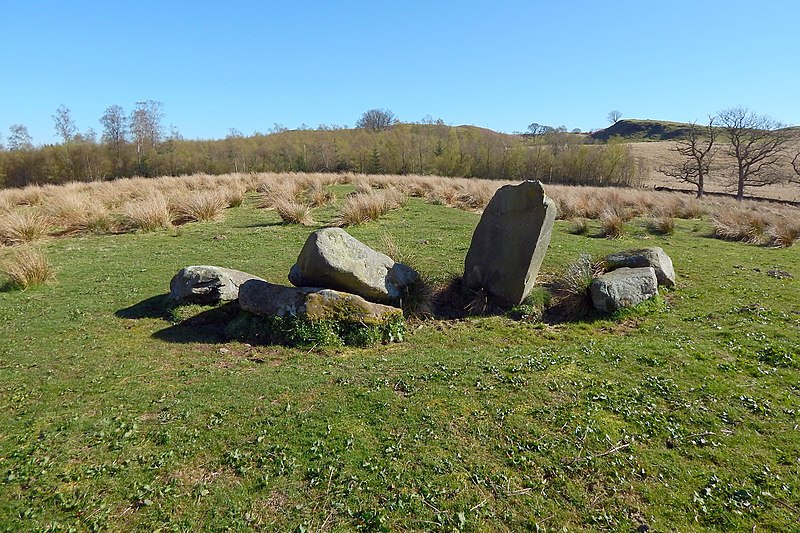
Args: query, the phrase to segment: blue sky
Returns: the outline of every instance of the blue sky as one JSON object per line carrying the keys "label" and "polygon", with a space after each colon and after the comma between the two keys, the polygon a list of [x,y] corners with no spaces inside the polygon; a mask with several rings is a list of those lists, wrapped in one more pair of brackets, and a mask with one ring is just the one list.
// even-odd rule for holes
{"label": "blue sky", "polygon": [[391,109],[402,121],[417,121],[428,115],[454,125],[471,124],[508,132],[525,130],[531,122],[586,130],[605,127],[608,111],[618,108],[624,117],[685,121],[699,120],[728,106],[743,105],[788,124],[800,124],[800,42],[797,37],[800,1],[768,1],[551,1],[265,1],[31,1],[5,1],[0,12],[0,134],[6,139],[10,124],[26,124],[36,144],[56,142],[52,117],[60,103],[69,107],[80,130],[101,129],[98,119],[112,103],[130,111],[137,101],[152,99],[164,103],[164,126],[175,125],[186,138],[222,138],[234,127],[246,134],[266,131],[276,122],[291,128],[304,124],[353,125],[364,110],[377,107]]}

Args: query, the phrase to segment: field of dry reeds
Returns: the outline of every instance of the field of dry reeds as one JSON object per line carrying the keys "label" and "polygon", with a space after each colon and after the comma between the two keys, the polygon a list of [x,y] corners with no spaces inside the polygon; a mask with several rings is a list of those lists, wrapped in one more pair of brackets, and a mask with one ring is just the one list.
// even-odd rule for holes
{"label": "field of dry reeds", "polygon": [[[86,182],[0,190],[0,245],[16,246],[47,238],[89,233],[102,234],[153,231],[186,223],[219,220],[227,208],[242,206],[275,210],[285,223],[314,225],[314,209],[336,204],[338,211],[333,223],[346,227],[374,220],[389,211],[403,206],[410,196],[432,204],[481,212],[498,188],[513,182],[414,175],[311,174],[304,173],[242,173],[215,176],[203,174],[179,177],[134,178],[103,182]],[[668,234],[674,227],[674,220],[706,217],[712,221],[714,235],[720,238],[770,246],[792,246],[800,236],[795,207],[719,198],[696,199],[690,195],[639,188],[590,187],[546,185],[546,193],[556,202],[559,219],[572,221],[576,232],[586,232],[586,220],[600,220],[602,235],[618,238],[625,230],[625,224],[635,218],[646,218],[653,233]],[[333,185],[351,185],[350,193],[337,201]]]}

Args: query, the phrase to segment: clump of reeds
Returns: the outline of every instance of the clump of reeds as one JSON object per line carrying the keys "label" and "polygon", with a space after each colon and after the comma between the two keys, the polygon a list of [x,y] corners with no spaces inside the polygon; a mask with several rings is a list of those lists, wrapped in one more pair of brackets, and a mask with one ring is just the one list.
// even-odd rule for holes
{"label": "clump of reeds", "polygon": [[24,290],[33,285],[46,283],[54,278],[54,271],[46,257],[43,253],[32,248],[22,248],[17,250],[8,258],[3,261],[1,267],[3,272],[7,277],[11,287],[19,288]]}
{"label": "clump of reeds", "polygon": [[658,213],[647,221],[647,226],[650,232],[659,235],[672,235],[675,230],[675,219],[670,214]]}
{"label": "clump of reeds", "polygon": [[572,234],[579,235],[587,235],[589,232],[589,224],[587,219],[583,218],[577,218],[572,220],[571,224],[568,231]]}
{"label": "clump of reeds", "polygon": [[373,191],[369,193],[357,193],[347,197],[335,222],[337,225],[345,227],[361,224],[378,218],[389,211],[402,207],[407,201],[407,197],[395,189],[391,188],[383,190]]}
{"label": "clump of reeds", "polygon": [[284,223],[289,224],[298,224],[308,226],[315,224],[310,207],[293,199],[282,197],[277,197],[273,203],[273,207],[277,212]]}
{"label": "clump of reeds", "polygon": [[601,236],[608,238],[621,238],[625,233],[625,217],[619,210],[613,209],[607,209],[600,217]]}
{"label": "clump of reeds", "polygon": [[16,209],[0,216],[0,244],[11,246],[29,243],[40,239],[47,235],[52,228],[52,224],[47,217],[37,210],[29,209]]}
{"label": "clump of reeds", "polygon": [[290,177],[288,179],[280,180],[268,181],[261,184],[258,189],[260,195],[257,207],[265,209],[269,209],[276,208],[276,203],[284,203],[288,201],[298,202],[303,190],[301,184]]}
{"label": "clump of reeds", "polygon": [[89,193],[68,192],[58,196],[52,197],[43,206],[44,211],[50,216],[61,235],[84,232],[101,233],[112,232],[114,225],[114,220],[108,208],[101,202],[91,197]]}
{"label": "clump of reeds", "polygon": [[334,192],[328,188],[325,184],[320,181],[311,181],[308,185],[305,192],[305,196],[311,207],[322,207],[330,204],[336,202],[336,196]]}
{"label": "clump of reeds", "polygon": [[175,224],[181,224],[189,222],[197,222],[212,221],[221,217],[228,203],[227,197],[215,191],[207,191],[195,192],[193,191],[173,197],[170,202],[170,210],[173,214],[173,218],[172,222]]}
{"label": "clump of reeds", "polygon": [[716,210],[712,218],[714,236],[724,240],[739,241],[755,244],[764,244],[768,242],[770,237],[768,231],[770,226],[768,218],[764,214],[752,211],[728,207],[724,207]]}
{"label": "clump of reeds", "polygon": [[773,246],[783,248],[792,246],[800,240],[800,221],[795,219],[791,220],[784,217],[773,222],[769,227],[770,242]]}
{"label": "clump of reeds", "polygon": [[593,261],[592,256],[587,253],[581,253],[577,260],[568,265],[562,276],[553,284],[553,296],[552,307],[559,316],[567,320],[579,319],[587,315],[592,309],[590,289],[595,279],[603,273],[603,263]]}
{"label": "clump of reeds", "polygon": [[148,197],[131,201],[123,205],[120,210],[123,227],[129,231],[137,231],[150,232],[155,231],[161,228],[168,228],[172,227],[172,217],[167,200],[162,194],[153,194]]}

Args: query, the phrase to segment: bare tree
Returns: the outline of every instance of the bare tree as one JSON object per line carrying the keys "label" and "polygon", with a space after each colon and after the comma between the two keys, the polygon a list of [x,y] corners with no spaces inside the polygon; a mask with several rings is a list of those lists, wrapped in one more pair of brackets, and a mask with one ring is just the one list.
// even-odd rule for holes
{"label": "bare tree", "polygon": [[792,165],[794,172],[796,176],[795,178],[790,178],[789,182],[796,183],[800,183],[800,152],[798,152],[792,160]]}
{"label": "bare tree", "polygon": [[622,113],[618,110],[613,110],[608,113],[607,117],[608,121],[612,124],[616,124],[622,117]]}
{"label": "bare tree", "polygon": [[157,148],[162,136],[162,130],[161,119],[163,118],[162,103],[157,101],[149,100],[145,101],[137,102],[135,108],[130,117],[130,130],[135,140],[137,153],[137,163],[140,173],[145,173],[144,162],[149,151]]}
{"label": "bare tree", "polygon": [[685,158],[680,162],[658,170],[665,175],[696,186],[698,199],[704,195],[704,181],[710,170],[712,162],[717,152],[716,141],[718,131],[714,124],[717,117],[709,116],[708,126],[698,127],[697,123],[692,123],[689,129],[677,142],[673,150]]}
{"label": "bare tree", "polygon": [[52,117],[54,122],[56,133],[62,138],[64,145],[72,142],[77,132],[77,128],[74,121],[71,116],[71,110],[62,104],[56,109],[56,113]]}
{"label": "bare tree", "polygon": [[102,142],[106,145],[113,155],[114,163],[114,170],[116,175],[121,175],[123,166],[122,155],[122,149],[126,141],[127,130],[126,117],[123,108],[118,105],[112,105],[107,107],[104,113],[99,120],[103,128],[101,136]]}
{"label": "bare tree", "polygon": [[397,122],[397,120],[393,112],[387,109],[371,109],[366,111],[356,123],[356,128],[370,129],[375,131],[379,131],[387,128]]}
{"label": "bare tree", "polygon": [[784,155],[784,149],[790,138],[788,132],[782,129],[784,125],[764,115],[757,115],[743,107],[733,107],[720,112],[719,116],[721,125],[729,139],[728,154],[735,159],[737,171],[736,178],[737,200],[743,200],[745,187],[760,187],[785,181],[777,169]]}
{"label": "bare tree", "polygon": [[30,135],[26,126],[19,124],[14,124],[9,127],[10,134],[8,138],[8,149],[12,151],[21,151],[33,149],[32,138]]}

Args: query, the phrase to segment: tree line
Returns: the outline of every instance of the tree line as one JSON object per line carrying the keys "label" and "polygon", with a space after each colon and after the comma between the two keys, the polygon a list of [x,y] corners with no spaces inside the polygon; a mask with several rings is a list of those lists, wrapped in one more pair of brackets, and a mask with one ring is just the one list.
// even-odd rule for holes
{"label": "tree line", "polygon": [[594,185],[631,185],[639,179],[639,169],[628,148],[623,143],[593,143],[589,137],[567,133],[565,128],[541,128],[536,135],[506,134],[472,126],[447,126],[440,120],[426,119],[417,123],[400,123],[391,111],[377,109],[366,111],[353,128],[326,126],[289,130],[276,124],[269,133],[246,136],[233,128],[223,140],[187,140],[174,128],[165,133],[163,105],[155,101],[138,102],[130,114],[118,105],[109,106],[99,120],[101,132],[79,132],[68,108],[60,105],[53,116],[54,126],[61,143],[34,147],[25,126],[17,124],[10,127],[6,147],[0,149],[0,186],[11,187],[38,184],[98,180],[135,176],[182,175],[197,173],[220,174],[234,172],[344,172],[399,174],[425,174],[507,180],[536,179],[551,183]]}
{"label": "tree line", "polygon": [[[685,134],[678,140],[674,149],[681,157],[676,163],[663,167],[659,170],[665,175],[695,186],[698,198],[704,196],[706,181],[710,175],[719,176],[735,193],[737,200],[743,200],[746,189],[785,183],[800,183],[800,154],[791,143],[798,138],[797,132],[765,115],[760,115],[744,107],[732,107],[710,116],[705,124],[692,123]],[[726,156],[734,164],[731,172],[730,163],[720,163],[720,155]],[[786,170],[790,161],[791,171]]]}

